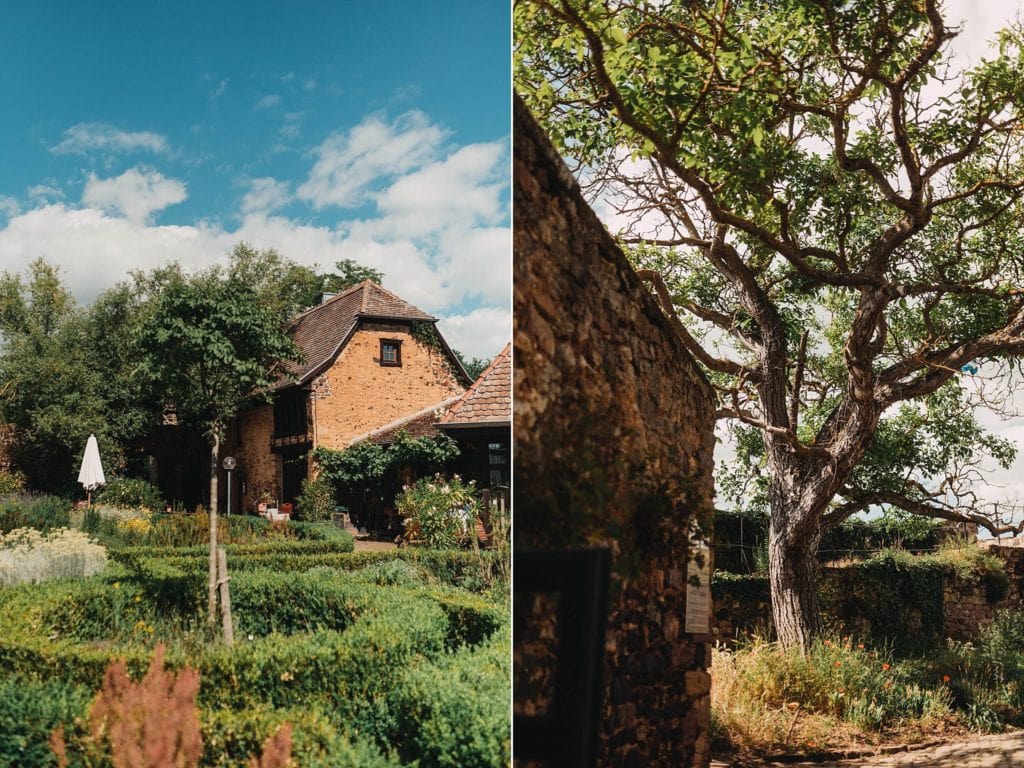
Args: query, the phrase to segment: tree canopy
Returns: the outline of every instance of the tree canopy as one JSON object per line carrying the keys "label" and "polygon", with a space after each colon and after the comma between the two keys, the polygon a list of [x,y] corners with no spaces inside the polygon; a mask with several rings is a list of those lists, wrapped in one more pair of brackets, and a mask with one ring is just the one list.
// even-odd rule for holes
{"label": "tree canopy", "polygon": [[739,452],[723,487],[734,497],[771,508],[770,571],[776,629],[787,644],[806,644],[819,629],[814,557],[822,530],[859,511],[882,505],[913,513],[978,523],[994,531],[1018,530],[1017,508],[983,501],[976,492],[980,469],[991,458],[1007,466],[1015,448],[979,427],[976,407],[1003,409],[1020,382],[1019,356],[1024,350],[1024,314],[1021,192],[1024,188],[1022,33],[1018,25],[1001,32],[994,56],[963,72],[948,55],[954,35],[937,0],[799,0],[684,3],[560,0],[534,0],[515,4],[515,86],[577,172],[585,191],[611,205],[622,243],[718,391],[718,416],[731,422]]}
{"label": "tree canopy", "polygon": [[0,421],[14,425],[18,435],[13,447],[15,461],[34,489],[67,494],[75,492],[76,465],[90,433],[97,434],[108,470],[123,471],[134,457],[126,446],[151,428],[158,408],[137,389],[135,347],[131,339],[130,298],[116,291],[103,296],[89,309],[78,306],[62,282],[56,268],[40,259],[33,262],[23,276],[9,272],[0,276]]}
{"label": "tree canopy", "polygon": [[298,350],[285,332],[280,315],[262,301],[258,291],[237,276],[216,267],[192,276],[174,275],[162,286],[140,328],[140,346],[144,350],[143,367],[152,380],[159,382],[165,396],[185,419],[202,426],[209,432],[220,434],[229,420],[252,398],[271,385],[289,360],[298,358]]}

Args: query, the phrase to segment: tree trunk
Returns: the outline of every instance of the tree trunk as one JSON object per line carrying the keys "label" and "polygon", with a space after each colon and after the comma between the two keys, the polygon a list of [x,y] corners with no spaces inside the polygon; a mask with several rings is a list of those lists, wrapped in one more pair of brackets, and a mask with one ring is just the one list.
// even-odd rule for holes
{"label": "tree trunk", "polygon": [[218,471],[220,440],[219,430],[215,427],[212,434],[210,480],[210,506],[209,510],[210,532],[210,547],[208,581],[208,623],[212,629],[216,629],[217,599],[217,505],[218,483]]}
{"label": "tree trunk", "polygon": [[230,579],[227,571],[226,552],[224,547],[218,547],[218,584],[220,592],[220,605],[221,609],[223,638],[225,645],[233,647],[233,622],[229,586]]}
{"label": "tree trunk", "polygon": [[820,539],[820,528],[809,535],[795,531],[793,526],[786,525],[784,516],[778,515],[773,511],[769,540],[769,576],[772,600],[773,619],[779,641],[786,647],[798,647],[806,652],[814,638],[820,635],[822,627],[817,588],[818,563],[817,556]]}

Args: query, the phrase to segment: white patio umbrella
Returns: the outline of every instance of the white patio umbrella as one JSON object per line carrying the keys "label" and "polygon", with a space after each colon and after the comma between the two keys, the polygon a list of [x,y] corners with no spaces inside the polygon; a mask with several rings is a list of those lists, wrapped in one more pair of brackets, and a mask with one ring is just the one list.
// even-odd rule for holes
{"label": "white patio umbrella", "polygon": [[90,435],[87,442],[78,478],[78,482],[87,490],[88,498],[88,503],[91,507],[91,492],[99,486],[105,484],[105,478],[100,457],[97,441],[95,435]]}

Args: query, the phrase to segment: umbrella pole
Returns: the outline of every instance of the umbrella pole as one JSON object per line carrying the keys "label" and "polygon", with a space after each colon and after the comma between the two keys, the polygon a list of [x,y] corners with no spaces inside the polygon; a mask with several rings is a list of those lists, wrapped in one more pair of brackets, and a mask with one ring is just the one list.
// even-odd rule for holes
{"label": "umbrella pole", "polygon": [[91,490],[87,490],[87,506],[91,508]]}

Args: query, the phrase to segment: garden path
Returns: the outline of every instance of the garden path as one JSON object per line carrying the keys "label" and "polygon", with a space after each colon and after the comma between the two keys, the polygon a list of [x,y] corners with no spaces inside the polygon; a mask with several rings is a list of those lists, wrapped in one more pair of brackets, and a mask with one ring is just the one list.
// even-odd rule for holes
{"label": "garden path", "polygon": [[354,551],[358,552],[365,551],[388,551],[397,549],[397,547],[394,543],[388,542],[369,541],[357,540],[354,543]]}
{"label": "garden path", "polygon": [[[1024,765],[1024,730],[1010,733],[982,736],[966,741],[952,742],[924,749],[891,754],[822,763],[821,762],[787,763],[788,768],[905,768],[1017,768]],[[714,761],[711,768],[732,768],[729,763]],[[764,768],[784,765],[781,763],[763,763]]]}

